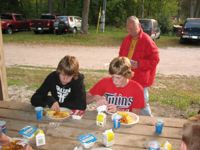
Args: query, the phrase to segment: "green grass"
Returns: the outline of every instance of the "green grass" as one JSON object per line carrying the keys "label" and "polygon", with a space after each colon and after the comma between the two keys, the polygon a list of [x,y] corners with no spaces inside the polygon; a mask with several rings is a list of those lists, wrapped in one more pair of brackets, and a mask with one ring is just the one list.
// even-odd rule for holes
{"label": "green grass", "polygon": [[61,35],[47,34],[35,34],[32,32],[21,32],[15,33],[12,35],[10,35],[4,34],[3,37],[4,42],[7,43],[13,42],[14,43],[36,44],[55,44],[72,45],[76,45],[95,46],[114,46],[119,45],[126,34],[125,29],[121,29],[113,28],[108,27],[108,31],[96,33],[96,29],[93,27],[92,26],[87,35],[83,34],[69,34],[71,33]]}
{"label": "green grass", "polygon": [[[150,88],[150,98],[151,102],[158,102],[165,105],[169,105],[181,110],[186,110],[191,107],[191,110],[188,115],[191,115],[195,113],[193,111],[191,106],[200,107],[200,77],[196,77],[192,76],[189,77],[185,76],[179,76],[175,75],[171,76],[157,75],[155,84]],[[33,67],[15,66],[17,67],[13,67],[7,68],[7,72],[8,84],[9,86],[13,85],[22,86],[29,86],[27,87],[34,90],[38,88],[48,74],[53,70],[55,69],[51,68],[43,68]],[[108,75],[106,70],[81,70],[81,72],[85,74],[85,80],[86,88],[87,90],[93,86],[99,79]]]}
{"label": "green grass", "polygon": [[[125,28],[121,28],[107,27],[106,28],[104,33],[100,32],[96,33],[96,29],[95,27],[91,27],[89,28],[89,32],[87,35],[81,34],[70,34],[70,33],[62,35],[46,34],[35,34],[32,32],[18,32],[11,35],[3,34],[3,39],[5,43],[15,43],[34,44],[53,44],[74,45],[95,46],[120,46],[121,43],[123,39],[127,34],[127,32]],[[181,46],[179,43],[179,38],[175,36],[163,35],[162,34],[161,38],[155,41],[159,48],[160,47],[177,46]]]}

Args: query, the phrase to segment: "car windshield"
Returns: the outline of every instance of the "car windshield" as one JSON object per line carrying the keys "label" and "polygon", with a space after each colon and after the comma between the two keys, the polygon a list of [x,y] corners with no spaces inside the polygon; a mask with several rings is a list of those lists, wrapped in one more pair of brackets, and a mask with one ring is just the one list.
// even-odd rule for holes
{"label": "car windshield", "polygon": [[12,20],[12,15],[4,14],[2,14],[1,16],[1,20],[2,19]]}
{"label": "car windshield", "polygon": [[185,25],[185,28],[199,28],[200,30],[200,20],[189,20],[191,21],[187,21]]}
{"label": "car windshield", "polygon": [[55,19],[55,16],[51,15],[41,15],[41,19]]}
{"label": "car windshield", "polygon": [[57,19],[62,21],[66,21],[67,20],[67,16],[58,16]]}
{"label": "car windshield", "polygon": [[143,29],[143,30],[147,30],[151,28],[151,22],[148,20],[140,20],[141,25]]}

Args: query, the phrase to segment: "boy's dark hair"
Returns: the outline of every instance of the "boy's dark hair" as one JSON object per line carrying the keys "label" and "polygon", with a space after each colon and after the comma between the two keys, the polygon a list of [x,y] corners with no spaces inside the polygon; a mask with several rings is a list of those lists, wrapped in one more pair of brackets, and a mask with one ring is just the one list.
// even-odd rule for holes
{"label": "boy's dark hair", "polygon": [[129,59],[125,57],[117,57],[115,58],[111,61],[111,62],[109,66],[109,72],[112,76],[114,74],[118,75],[121,75],[126,78],[129,79],[132,77],[131,64]]}
{"label": "boy's dark hair", "polygon": [[185,144],[186,144],[187,148],[187,150],[199,150],[200,148],[200,123],[186,123],[185,125],[184,123],[183,130],[183,134],[182,139]]}
{"label": "boy's dark hair", "polygon": [[57,67],[56,71],[59,73],[63,72],[65,74],[70,76],[74,76],[75,80],[78,76],[79,72],[79,64],[77,59],[75,58],[77,57],[67,55],[61,59]]}

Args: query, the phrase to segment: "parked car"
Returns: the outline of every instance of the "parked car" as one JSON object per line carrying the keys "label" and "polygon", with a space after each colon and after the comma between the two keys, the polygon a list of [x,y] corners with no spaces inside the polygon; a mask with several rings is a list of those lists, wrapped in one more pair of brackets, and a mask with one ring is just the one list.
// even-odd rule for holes
{"label": "parked car", "polygon": [[147,33],[153,40],[161,38],[160,37],[161,31],[157,21],[154,19],[139,19],[140,22],[142,27],[143,31]]}
{"label": "parked car", "polygon": [[54,23],[54,29],[55,33],[59,34],[67,32],[77,33],[77,31],[80,31],[82,24],[82,18],[77,16],[58,16],[55,22]]}
{"label": "parked car", "polygon": [[5,14],[1,14],[1,24],[3,33],[12,34],[13,34],[13,32],[24,30],[29,30],[30,28],[30,22],[26,20],[26,19],[22,14],[10,13],[3,13]]}
{"label": "parked car", "polygon": [[52,32],[52,34],[54,30],[54,26],[53,26],[56,19],[56,15],[51,14],[47,13],[49,14],[42,14],[40,18],[41,19],[32,20],[31,23],[31,30],[35,31],[33,32],[37,34],[39,34],[37,33]]}
{"label": "parked car", "polygon": [[180,36],[180,43],[184,43],[190,40],[195,41],[200,41],[200,18],[187,18],[182,28]]}

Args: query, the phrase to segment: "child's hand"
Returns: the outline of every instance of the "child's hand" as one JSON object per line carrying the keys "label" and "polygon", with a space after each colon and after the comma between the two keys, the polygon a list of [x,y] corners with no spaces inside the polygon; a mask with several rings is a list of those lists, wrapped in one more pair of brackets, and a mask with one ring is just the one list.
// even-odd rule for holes
{"label": "child's hand", "polygon": [[108,104],[107,106],[108,112],[109,112],[113,113],[117,111],[117,106],[113,104]]}
{"label": "child's hand", "polygon": [[24,150],[32,150],[32,147],[30,145],[26,145],[24,148]]}
{"label": "child's hand", "polygon": [[11,142],[11,138],[3,133],[1,133],[0,136],[0,144],[5,145],[9,144]]}
{"label": "child's hand", "polygon": [[108,105],[108,103],[105,97],[103,96],[99,97],[99,98],[96,102],[97,107],[100,106],[104,105]]}
{"label": "child's hand", "polygon": [[54,102],[52,106],[51,107],[52,110],[56,111],[60,111],[60,107],[58,102]]}

